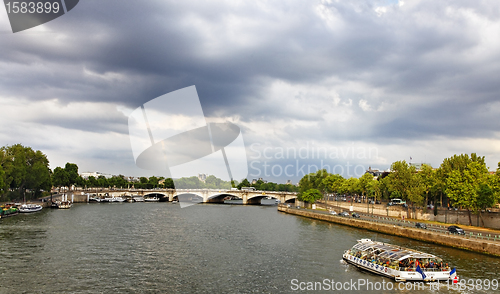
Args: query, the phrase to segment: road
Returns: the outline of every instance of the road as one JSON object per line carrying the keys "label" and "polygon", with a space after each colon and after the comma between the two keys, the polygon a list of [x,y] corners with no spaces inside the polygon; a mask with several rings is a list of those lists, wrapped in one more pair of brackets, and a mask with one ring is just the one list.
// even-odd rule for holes
{"label": "road", "polygon": [[[360,219],[374,222],[416,228],[416,223],[418,222],[426,224],[427,230],[431,231],[445,234],[449,234],[447,229],[451,224],[439,224],[431,223],[423,221],[409,220],[405,220],[389,217],[374,215],[363,213],[359,213]],[[458,226],[464,229],[466,235],[462,235],[463,237],[472,238],[482,239],[487,240],[494,240],[500,242],[500,231],[497,231],[488,229],[474,228],[463,226]],[[326,214],[330,214],[330,212],[325,210],[318,209],[313,212]],[[340,210],[335,212],[340,213]],[[295,209],[297,208],[291,207]]]}

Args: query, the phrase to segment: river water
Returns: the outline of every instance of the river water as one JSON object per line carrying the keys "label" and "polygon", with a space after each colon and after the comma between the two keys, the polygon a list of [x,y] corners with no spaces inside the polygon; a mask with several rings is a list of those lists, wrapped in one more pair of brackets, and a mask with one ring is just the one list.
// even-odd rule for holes
{"label": "river water", "polygon": [[[309,281],[324,285],[318,293],[338,292],[347,293],[366,293],[366,287],[342,291],[327,291],[324,280],[340,282],[362,279],[374,283],[393,283],[395,290],[369,289],[368,293],[435,293],[427,288],[422,291],[398,290],[395,282],[340,263],[343,250],[350,248],[359,238],[369,238],[416,249],[435,254],[454,264],[461,279],[499,280],[500,258],[405,239],[280,213],[275,207],[201,204],[181,209],[177,203],[119,203],[99,204],[75,204],[70,210],[44,210],[38,213],[2,219],[0,223],[0,293],[292,293],[301,284],[304,289]],[[438,293],[496,293],[500,291],[471,289],[463,291],[448,289],[445,283],[441,283]]]}

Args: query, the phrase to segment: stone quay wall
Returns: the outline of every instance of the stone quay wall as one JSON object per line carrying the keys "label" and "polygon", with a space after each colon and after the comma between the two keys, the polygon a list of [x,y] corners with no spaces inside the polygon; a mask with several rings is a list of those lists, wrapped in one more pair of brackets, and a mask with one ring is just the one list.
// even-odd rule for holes
{"label": "stone quay wall", "polygon": [[468,250],[498,256],[500,256],[500,242],[495,241],[472,239],[423,230],[414,228],[402,227],[396,225],[392,225],[356,219],[325,214],[303,209],[297,209],[289,208],[284,205],[279,205],[277,210],[282,212],[325,221],[359,228],[382,233],[438,244],[446,246]]}

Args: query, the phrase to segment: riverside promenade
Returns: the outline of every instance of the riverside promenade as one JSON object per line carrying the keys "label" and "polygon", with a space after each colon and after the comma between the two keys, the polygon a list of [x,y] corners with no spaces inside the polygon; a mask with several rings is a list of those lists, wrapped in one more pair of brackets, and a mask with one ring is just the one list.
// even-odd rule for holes
{"label": "riverside promenade", "polygon": [[389,224],[373,220],[364,220],[323,213],[308,209],[298,209],[286,206],[281,203],[278,207],[278,211],[285,213],[292,214],[300,216],[339,224],[368,230],[388,234],[442,245],[491,255],[500,256],[500,241],[496,240],[476,239],[467,236],[459,236],[433,231],[415,228],[400,226],[396,224]]}

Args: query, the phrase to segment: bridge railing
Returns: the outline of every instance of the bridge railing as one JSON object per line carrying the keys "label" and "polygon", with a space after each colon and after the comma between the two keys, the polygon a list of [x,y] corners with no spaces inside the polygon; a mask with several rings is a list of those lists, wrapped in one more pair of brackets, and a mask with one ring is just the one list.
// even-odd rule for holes
{"label": "bridge railing", "polygon": [[238,192],[236,193],[245,192],[257,193],[274,194],[286,194],[295,195],[299,194],[297,192],[277,191],[254,190],[254,191],[235,190],[225,189],[177,189],[159,188],[151,189],[135,188],[132,188],[128,189],[102,189],[98,190],[99,192],[106,191],[112,191],[116,192],[127,191],[194,191],[198,192],[200,191],[223,192]]}

